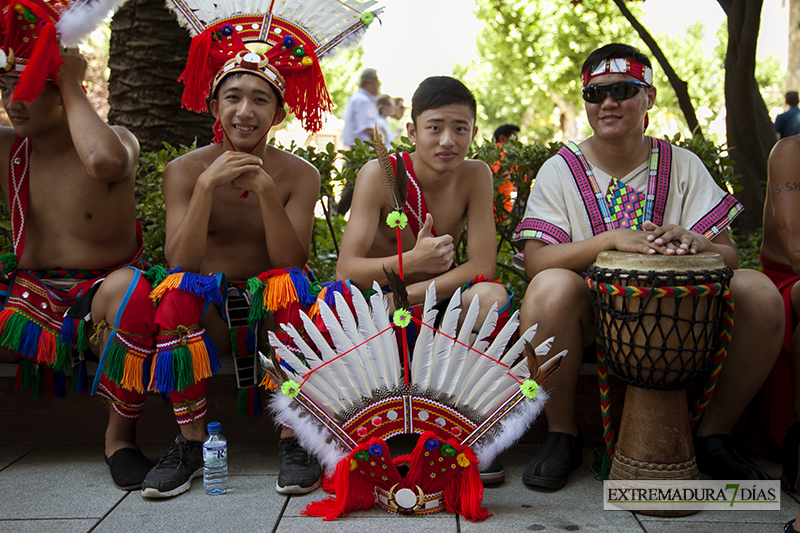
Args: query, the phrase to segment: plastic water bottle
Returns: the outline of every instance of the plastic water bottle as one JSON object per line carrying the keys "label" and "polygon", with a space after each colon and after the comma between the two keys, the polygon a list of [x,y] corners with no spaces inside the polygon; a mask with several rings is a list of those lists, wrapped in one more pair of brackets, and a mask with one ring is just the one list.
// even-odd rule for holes
{"label": "plastic water bottle", "polygon": [[212,422],[207,425],[208,435],[203,444],[203,455],[204,459],[203,482],[205,492],[210,495],[225,494],[227,490],[228,486],[227,449],[227,439],[220,433],[221,425],[217,422]]}

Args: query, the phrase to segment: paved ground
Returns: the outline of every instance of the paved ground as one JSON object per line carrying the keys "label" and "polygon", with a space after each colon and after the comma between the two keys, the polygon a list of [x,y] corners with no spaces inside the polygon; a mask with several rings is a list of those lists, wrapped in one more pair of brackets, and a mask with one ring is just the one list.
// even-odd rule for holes
{"label": "paved ground", "polygon": [[[0,532],[138,532],[242,532],[246,531],[312,533],[362,532],[407,533],[411,527],[415,531],[478,533],[488,532],[569,531],[628,533],[638,532],[657,533],[705,532],[777,533],[797,511],[799,505],[782,493],[780,511],[704,511],[688,517],[667,519],[649,517],[622,511],[603,511],[601,486],[586,465],[574,473],[566,488],[556,492],[532,490],[521,483],[521,472],[537,444],[521,444],[502,456],[507,474],[506,482],[485,490],[484,503],[494,516],[482,523],[473,523],[445,513],[424,517],[396,517],[378,509],[357,513],[333,522],[299,515],[307,503],[325,496],[321,490],[303,497],[288,497],[277,494],[274,489],[277,475],[277,445],[273,441],[265,444],[230,442],[230,491],[224,496],[207,496],[202,490],[202,480],[196,480],[188,493],[167,501],[147,501],[136,492],[123,492],[114,487],[102,458],[101,446],[0,446]],[[147,443],[142,450],[154,459],[165,451],[165,447]],[[778,476],[780,469],[777,464],[755,458],[771,475]]]}

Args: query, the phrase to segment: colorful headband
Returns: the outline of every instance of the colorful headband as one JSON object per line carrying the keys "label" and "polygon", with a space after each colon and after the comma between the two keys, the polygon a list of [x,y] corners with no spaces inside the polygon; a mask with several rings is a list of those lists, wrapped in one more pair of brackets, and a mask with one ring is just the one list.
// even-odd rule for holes
{"label": "colorful headband", "polygon": [[653,80],[653,73],[651,67],[636,61],[624,58],[612,58],[603,61],[591,71],[587,69],[581,73],[582,86],[586,87],[590,80],[598,76],[610,73],[620,73],[629,75],[647,84],[652,86]]}
{"label": "colorful headband", "polygon": [[359,40],[366,28],[382,10],[367,11],[377,0],[313,0],[309,1],[293,0],[250,0],[245,2],[232,0],[167,0],[167,5],[177,16],[180,23],[188,29],[193,38],[186,67],[179,80],[185,84],[182,102],[187,109],[198,112],[207,110],[206,99],[214,92],[225,77],[236,72],[243,72],[259,76],[275,88],[291,112],[295,114],[307,131],[314,132],[321,130],[324,112],[330,111],[332,105],[318,60],[340,45]]}
{"label": "colorful headband", "polygon": [[14,92],[14,100],[33,102],[44,88],[44,83],[55,79],[63,62],[60,55],[60,46],[75,46],[99,26],[109,13],[123,4],[125,0],[18,0],[14,1],[4,0],[0,22],[0,75],[20,78]]}

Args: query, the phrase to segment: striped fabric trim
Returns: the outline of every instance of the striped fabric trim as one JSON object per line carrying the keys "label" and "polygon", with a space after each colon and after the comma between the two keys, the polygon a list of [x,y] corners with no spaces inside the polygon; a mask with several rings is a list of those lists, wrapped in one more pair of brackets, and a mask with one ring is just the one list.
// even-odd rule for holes
{"label": "striped fabric trim", "polygon": [[516,228],[512,238],[512,242],[516,242],[521,240],[534,239],[543,241],[549,244],[560,244],[572,242],[569,234],[559,227],[540,219],[534,218],[525,218]]}
{"label": "striped fabric trim", "polygon": [[180,425],[185,425],[196,421],[205,417],[207,412],[207,405],[206,398],[204,397],[194,401],[188,400],[182,404],[173,404],[173,409],[177,423]]}
{"label": "striped fabric trim", "polygon": [[702,234],[707,238],[712,239],[724,231],[731,223],[744,209],[743,205],[731,195],[726,195],[721,201],[692,227],[690,231]]}
{"label": "striped fabric trim", "polygon": [[111,408],[121,416],[127,419],[138,419],[144,409],[145,401],[139,403],[129,404],[122,401],[114,395],[101,383],[98,387],[97,394],[105,399]]}

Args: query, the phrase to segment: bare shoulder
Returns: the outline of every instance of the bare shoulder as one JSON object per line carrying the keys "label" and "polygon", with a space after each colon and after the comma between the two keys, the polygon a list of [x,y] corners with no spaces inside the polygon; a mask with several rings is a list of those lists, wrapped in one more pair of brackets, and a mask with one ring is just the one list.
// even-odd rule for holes
{"label": "bare shoulder", "polygon": [[800,135],[781,139],[774,145],[770,153],[769,159],[770,167],[776,164],[781,165],[796,165],[800,160]]}
{"label": "bare shoulder", "polygon": [[491,180],[492,176],[490,167],[484,161],[469,159],[465,159],[458,168],[458,173],[460,181],[469,180],[476,183],[487,180]]}
{"label": "bare shoulder", "polygon": [[220,145],[209,145],[194,150],[179,157],[167,164],[164,173],[164,179],[172,181],[196,180],[203,171],[218,157],[223,153]]}
{"label": "bare shoulder", "polygon": [[267,161],[265,164],[266,170],[274,177],[285,176],[304,188],[315,184],[318,186],[320,182],[320,176],[318,171],[312,164],[300,157],[283,149],[268,145],[267,148]]}
{"label": "bare shoulder", "polygon": [[10,151],[17,136],[13,128],[7,127],[0,127],[0,161],[7,162],[10,156]]}

